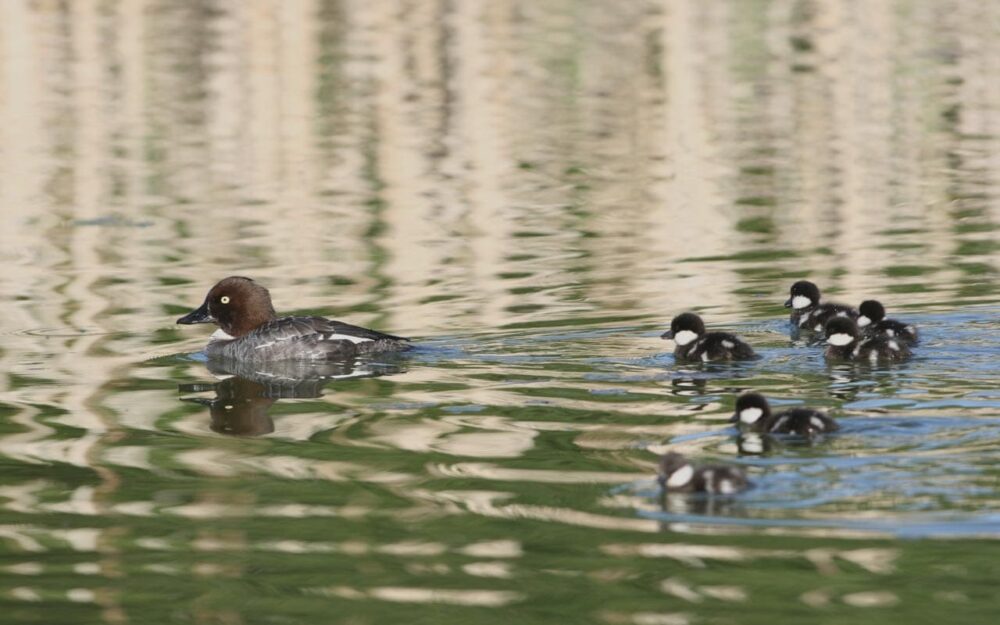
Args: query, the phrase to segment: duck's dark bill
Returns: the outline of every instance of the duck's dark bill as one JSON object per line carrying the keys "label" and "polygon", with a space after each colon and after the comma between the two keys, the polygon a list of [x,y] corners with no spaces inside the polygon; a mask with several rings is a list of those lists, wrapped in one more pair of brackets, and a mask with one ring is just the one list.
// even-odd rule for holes
{"label": "duck's dark bill", "polygon": [[663,339],[672,339],[673,337],[673,332],[669,330],[665,332],[661,335],[662,340]]}
{"label": "duck's dark bill", "polygon": [[792,308],[793,305],[792,298],[790,298],[784,302],[784,307],[787,308]]}
{"label": "duck's dark bill", "polygon": [[178,319],[176,323],[185,325],[214,322],[216,320],[208,313],[208,307],[207,302],[197,309]]}

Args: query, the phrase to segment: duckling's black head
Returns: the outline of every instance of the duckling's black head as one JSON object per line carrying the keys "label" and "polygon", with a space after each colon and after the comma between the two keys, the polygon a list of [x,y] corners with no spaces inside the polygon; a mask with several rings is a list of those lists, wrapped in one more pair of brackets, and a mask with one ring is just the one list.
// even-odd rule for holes
{"label": "duckling's black head", "polygon": [[879,301],[873,300],[865,300],[859,307],[859,316],[857,320],[857,326],[863,327],[880,322],[885,318],[885,310],[883,306]]}
{"label": "duckling's black head", "polygon": [[685,346],[692,342],[705,333],[705,327],[703,322],[699,316],[693,313],[688,312],[677,316],[672,320],[670,330],[660,336],[664,339],[672,339],[680,346]]}
{"label": "duckling's black head", "polygon": [[769,405],[765,397],[758,393],[752,392],[748,392],[741,395],[737,400],[734,415],[730,418],[730,422],[751,425],[770,415],[770,410]]}
{"label": "duckling's black head", "polygon": [[857,340],[858,336],[858,327],[854,320],[847,317],[842,317],[838,316],[833,318],[828,321],[825,327],[825,335],[827,343],[831,345],[840,347],[848,345]]}
{"label": "duckling's black head", "polygon": [[806,309],[818,305],[820,300],[820,291],[816,284],[809,281],[802,280],[794,283],[790,289],[790,298],[783,304],[787,308],[791,308],[796,311]]}
{"label": "duckling's black head", "polygon": [[688,460],[682,454],[675,452],[669,452],[660,458],[658,473],[660,483],[666,488],[675,488],[685,486],[693,478],[694,471]]}

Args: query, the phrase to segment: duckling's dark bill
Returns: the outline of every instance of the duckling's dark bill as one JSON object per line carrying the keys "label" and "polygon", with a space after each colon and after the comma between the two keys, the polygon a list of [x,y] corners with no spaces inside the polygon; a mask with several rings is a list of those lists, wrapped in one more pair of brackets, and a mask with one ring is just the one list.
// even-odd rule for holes
{"label": "duckling's dark bill", "polygon": [[202,304],[202,306],[195,310],[180,318],[175,322],[178,324],[183,324],[187,325],[205,323],[211,323],[216,320],[208,313],[208,306],[207,302]]}

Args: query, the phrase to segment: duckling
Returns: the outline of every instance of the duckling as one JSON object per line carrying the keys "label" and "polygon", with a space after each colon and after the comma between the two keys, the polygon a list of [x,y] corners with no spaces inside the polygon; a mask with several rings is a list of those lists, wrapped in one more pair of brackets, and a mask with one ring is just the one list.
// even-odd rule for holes
{"label": "duckling", "polygon": [[738,467],[719,465],[712,465],[695,468],[682,454],[671,452],[661,457],[659,465],[659,482],[666,493],[700,493],[729,495],[745,491],[750,485],[743,470]]}
{"label": "duckling", "polygon": [[905,323],[892,319],[885,319],[885,310],[882,304],[876,300],[865,300],[859,307],[859,315],[857,319],[857,324],[860,329],[864,338],[872,338],[878,336],[897,339],[909,345],[914,345],[919,341],[917,329],[914,325]]}
{"label": "duckling", "polygon": [[846,305],[834,303],[820,303],[820,291],[816,284],[803,280],[794,283],[790,289],[790,296],[783,306],[792,309],[790,320],[792,324],[800,328],[815,332],[821,332],[829,319],[839,316],[854,319],[858,317],[858,311]]}
{"label": "duckling", "polygon": [[903,361],[911,357],[912,353],[907,345],[896,339],[881,336],[865,339],[860,338],[859,330],[854,320],[846,317],[834,317],[827,322],[825,329],[826,341],[829,345],[825,353],[826,360],[837,361],[868,362],[873,364],[884,362],[898,362]]}
{"label": "duckling", "polygon": [[688,312],[677,316],[671,321],[671,328],[660,337],[664,339],[673,339],[676,344],[674,353],[677,360],[693,361],[744,360],[756,358],[756,355],[751,347],[741,339],[732,334],[723,332],[706,332],[705,326],[699,315]]}
{"label": "duckling", "polygon": [[737,400],[734,414],[729,421],[756,432],[778,434],[795,434],[808,438],[818,434],[832,432],[839,429],[837,422],[824,413],[810,408],[795,407],[773,414],[766,398],[759,393],[748,392],[741,395]]}

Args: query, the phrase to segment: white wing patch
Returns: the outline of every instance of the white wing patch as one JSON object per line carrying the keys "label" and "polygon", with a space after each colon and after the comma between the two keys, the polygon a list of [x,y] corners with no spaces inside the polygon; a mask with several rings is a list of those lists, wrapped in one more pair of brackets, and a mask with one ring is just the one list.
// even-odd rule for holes
{"label": "white wing patch", "polygon": [[732,349],[735,347],[735,343],[731,341],[727,340],[723,340],[722,343],[723,346],[728,349]]}
{"label": "white wing patch", "polygon": [[709,361],[709,355],[707,351],[701,353],[701,359],[704,363]]}
{"label": "white wing patch", "polygon": [[667,488],[679,488],[688,484],[693,477],[694,471],[691,465],[684,465],[670,475],[666,482]]}
{"label": "white wing patch", "polygon": [[333,341],[342,340],[346,340],[356,344],[373,341],[374,339],[346,334],[336,333],[335,334],[325,335],[322,340]]}
{"label": "white wing patch", "polygon": [[900,348],[898,343],[896,341],[892,340],[887,343],[892,351],[899,351]]}
{"label": "white wing patch", "polygon": [[728,478],[724,478],[719,482],[718,489],[719,494],[726,494],[726,495],[735,493],[737,489],[733,481]]}
{"label": "white wing patch", "polygon": [[762,415],[764,411],[760,408],[752,407],[740,411],[739,419],[742,423],[751,424],[755,423]]}
{"label": "white wing patch", "polygon": [[[339,333],[334,333],[330,334],[319,334],[319,341],[336,341],[345,340],[355,344],[370,342],[375,339]],[[254,347],[255,350],[265,349],[274,345],[279,342],[301,338],[305,338],[310,335],[297,336],[296,334],[291,336],[281,337]]]}
{"label": "white wing patch", "polygon": [[869,358],[870,362],[875,363],[877,363],[879,354],[878,356],[877,350],[872,349],[869,354]]}
{"label": "white wing patch", "polygon": [[802,295],[798,295],[792,298],[792,305],[793,309],[798,310],[803,309],[808,307],[812,304],[811,300],[807,297]]}
{"label": "white wing patch", "polygon": [[844,346],[848,345],[855,340],[853,336],[843,333],[837,333],[831,335],[827,340],[828,343],[835,346]]}

